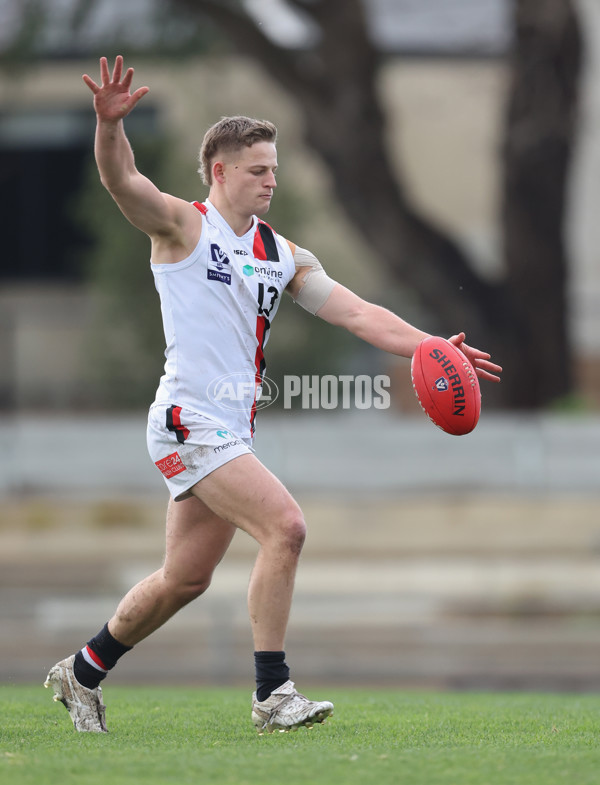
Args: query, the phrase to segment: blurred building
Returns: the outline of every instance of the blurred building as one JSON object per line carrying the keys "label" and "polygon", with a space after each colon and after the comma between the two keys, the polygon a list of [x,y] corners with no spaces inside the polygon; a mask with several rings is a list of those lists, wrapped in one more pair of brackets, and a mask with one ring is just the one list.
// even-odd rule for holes
{"label": "blurred building", "polygon": [[[0,268],[0,407],[66,408],[86,400],[85,343],[82,338],[94,306],[82,284],[84,275],[80,261],[90,243],[72,214],[92,148],[94,119],[89,94],[80,79],[81,72],[97,73],[96,57],[88,55],[120,29],[123,51],[138,68],[136,78],[151,86],[151,94],[128,120],[128,128],[150,136],[166,131],[193,172],[199,142],[205,128],[220,115],[241,112],[272,117],[281,127],[286,158],[306,199],[313,197],[315,178],[319,183],[317,199],[328,221],[312,222],[302,241],[317,251],[334,275],[368,297],[379,298],[385,289],[377,264],[329,200],[325,175],[300,138],[298,113],[292,101],[253,63],[230,56],[187,57],[179,60],[155,58],[157,31],[152,22],[162,5],[155,0],[102,1],[75,37],[70,30],[73,3],[51,0],[50,22],[40,43],[43,56],[27,68],[6,66],[0,77],[0,203],[5,251]],[[495,221],[498,205],[499,153],[506,71],[503,57],[510,42],[509,0],[431,0],[425,4],[402,0],[371,0],[365,4],[372,33],[385,58],[381,79],[390,121],[390,139],[417,207],[455,235],[491,277],[500,274],[500,250]],[[600,8],[591,0],[578,0],[588,42],[580,133],[572,180],[569,231],[572,257],[569,293],[582,396],[600,403],[600,225],[596,219],[600,198]],[[268,33],[298,47],[311,31],[277,0],[248,0],[247,7],[263,20]],[[0,8],[0,50],[9,54],[18,26],[22,5],[13,0]],[[185,37],[185,30],[173,23],[164,33],[174,46]],[[200,185],[190,198],[205,194]]]}

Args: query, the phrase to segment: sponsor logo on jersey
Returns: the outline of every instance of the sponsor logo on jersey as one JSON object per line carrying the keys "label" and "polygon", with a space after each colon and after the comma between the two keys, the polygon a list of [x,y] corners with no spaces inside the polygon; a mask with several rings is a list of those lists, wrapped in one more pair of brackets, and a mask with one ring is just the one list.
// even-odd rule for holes
{"label": "sponsor logo on jersey", "polygon": [[248,254],[245,250],[239,249],[235,249],[234,252],[235,255],[248,256]]}
{"label": "sponsor logo on jersey", "polygon": [[214,453],[219,453],[232,447],[243,444],[242,440],[238,439],[233,440],[228,442],[226,442],[212,449]]}
{"label": "sponsor logo on jersey", "polygon": [[231,272],[230,261],[226,254],[217,244],[213,243],[211,246],[211,261],[207,271],[207,278],[210,280],[216,280],[229,285],[231,284]]}
{"label": "sponsor logo on jersey", "polygon": [[274,270],[264,266],[246,264],[242,268],[244,275],[250,277],[256,274],[267,279],[279,279],[283,278],[283,271],[279,270]]}
{"label": "sponsor logo on jersey", "polygon": [[154,463],[164,476],[168,479],[173,477],[186,470],[186,468],[177,452],[175,452]]}
{"label": "sponsor logo on jersey", "polygon": [[283,277],[283,271],[279,270],[275,270],[265,267],[261,267],[255,266],[254,271],[259,275],[263,277],[271,279],[275,278],[280,279]]}

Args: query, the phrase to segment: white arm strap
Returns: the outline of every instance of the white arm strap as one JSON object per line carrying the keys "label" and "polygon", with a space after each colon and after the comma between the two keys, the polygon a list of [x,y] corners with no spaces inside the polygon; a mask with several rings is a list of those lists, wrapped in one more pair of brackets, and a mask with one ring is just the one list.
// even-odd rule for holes
{"label": "white arm strap", "polygon": [[309,251],[296,246],[294,260],[297,268],[308,268],[303,277],[303,285],[294,301],[313,315],[324,305],[334,287],[337,283],[327,275],[318,259]]}

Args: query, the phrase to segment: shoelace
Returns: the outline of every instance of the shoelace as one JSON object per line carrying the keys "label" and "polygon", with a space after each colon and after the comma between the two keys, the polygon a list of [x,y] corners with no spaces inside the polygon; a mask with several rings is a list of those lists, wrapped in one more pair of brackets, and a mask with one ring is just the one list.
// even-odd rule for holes
{"label": "shoelace", "polygon": [[270,723],[274,716],[279,710],[292,701],[297,698],[300,698],[308,701],[308,699],[303,695],[296,691],[288,695],[283,696],[281,700],[272,708],[267,719],[263,724],[263,730]]}

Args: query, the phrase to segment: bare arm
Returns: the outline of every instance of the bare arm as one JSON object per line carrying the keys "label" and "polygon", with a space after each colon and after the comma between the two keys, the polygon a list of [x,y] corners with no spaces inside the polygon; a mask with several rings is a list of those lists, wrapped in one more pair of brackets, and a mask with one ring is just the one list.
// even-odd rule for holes
{"label": "bare arm", "polygon": [[[334,325],[343,327],[360,338],[383,350],[400,356],[411,357],[417,345],[429,335],[415,328],[391,312],[381,307],[367,302],[345,287],[337,283],[326,275],[318,259],[311,253],[288,241],[296,266],[296,272],[286,289],[293,299],[311,313]],[[308,287],[313,290],[306,298]]]}
{"label": "bare arm", "polygon": [[185,201],[163,193],[146,177],[137,170],[133,152],[124,130],[123,120],[149,91],[149,87],[140,87],[134,93],[130,93],[134,70],[129,68],[122,79],[123,57],[117,56],[111,78],[106,57],[100,59],[101,85],[96,84],[86,73],[82,79],[94,94],[94,105],[97,117],[95,144],[95,155],[101,180],[129,221],[154,239],[167,238],[171,246],[190,246],[185,241],[182,228],[187,220],[199,222],[195,209]]}
{"label": "bare arm", "polygon": [[342,285],[337,284],[324,304],[317,313],[319,317],[332,324],[343,327],[358,337],[378,348],[399,356],[411,357],[418,345],[428,334],[414,327],[387,309],[364,300]]}
{"label": "bare arm", "polygon": [[[367,302],[340,284],[336,284],[323,306],[316,313],[319,317],[332,324],[343,327],[355,335],[376,347],[393,354],[410,358],[419,344],[428,334],[418,329],[383,307]],[[448,339],[464,353],[474,367],[479,377],[496,382],[500,381],[501,367],[490,361],[490,355],[464,343],[465,334],[461,332]]]}

